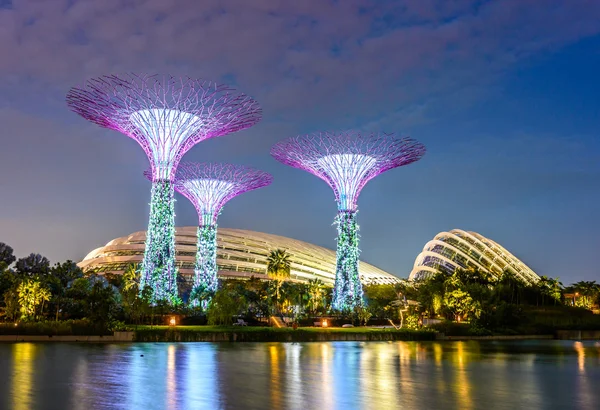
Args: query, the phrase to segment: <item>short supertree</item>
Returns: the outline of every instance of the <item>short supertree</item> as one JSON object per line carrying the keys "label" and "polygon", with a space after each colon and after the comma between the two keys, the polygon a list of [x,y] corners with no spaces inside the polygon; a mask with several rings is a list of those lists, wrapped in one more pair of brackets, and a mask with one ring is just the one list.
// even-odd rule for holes
{"label": "short supertree", "polygon": [[274,145],[271,150],[272,157],[287,165],[308,171],[322,179],[333,189],[338,206],[338,213],[335,220],[337,227],[337,251],[336,274],[332,306],[335,310],[347,312],[363,304],[363,292],[359,274],[359,228],[356,221],[357,202],[360,192],[367,182],[376,176],[390,169],[412,163],[420,159],[425,153],[425,146],[411,138],[397,138],[392,134],[364,134],[354,131],[344,132],[324,132],[290,138]]}
{"label": "short supertree", "polygon": [[188,198],[195,208],[199,216],[198,239],[198,245],[196,259],[194,285],[190,298],[193,304],[200,302],[206,307],[218,286],[217,271],[217,219],[224,205],[233,198],[245,192],[267,186],[272,183],[273,177],[268,173],[239,165],[219,163],[182,163],[176,173],[174,186],[176,191]]}
{"label": "short supertree", "polygon": [[118,131],[137,141],[147,154],[152,170],[152,187],[149,223],[144,256],[141,269],[140,293],[147,285],[153,289],[153,302],[161,300],[171,303],[178,303],[175,260],[174,201],[173,179],[180,159],[192,146],[206,139],[221,136],[250,127],[261,119],[261,109],[255,100],[226,86],[207,81],[188,78],[177,78],[169,76],[128,74],[123,76],[105,76],[89,80],[83,86],[72,88],[66,96],[69,108],[86,119],[103,127]]}

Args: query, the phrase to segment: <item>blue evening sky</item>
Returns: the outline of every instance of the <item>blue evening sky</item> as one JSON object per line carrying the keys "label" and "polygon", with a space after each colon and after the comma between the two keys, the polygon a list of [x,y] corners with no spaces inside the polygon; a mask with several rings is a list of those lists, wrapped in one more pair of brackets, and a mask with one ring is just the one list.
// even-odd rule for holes
{"label": "blue evening sky", "polygon": [[[18,256],[38,251],[54,261],[83,258],[87,252],[111,240],[146,228],[150,185],[141,174],[148,162],[137,143],[115,132],[98,128],[69,112],[63,99],[69,88],[92,76],[123,72],[163,72],[227,82],[258,99],[264,110],[263,121],[251,129],[196,145],[183,159],[198,161],[228,161],[258,167],[274,174],[274,185],[236,197],[224,208],[219,226],[269,232],[335,248],[335,198],[327,185],[312,175],[279,164],[268,156],[270,145],[283,138],[312,131],[354,128],[410,135],[426,144],[428,152],[420,162],[385,173],[367,184],[359,200],[363,260],[405,278],[422,246],[439,232],[457,228],[479,232],[506,247],[541,275],[560,277],[565,284],[580,280],[600,280],[595,254],[599,245],[600,149],[600,2],[591,0],[522,0],[290,1],[96,0],[0,1],[0,240],[13,246]],[[196,225],[195,209],[183,197],[177,197],[177,225]]]}

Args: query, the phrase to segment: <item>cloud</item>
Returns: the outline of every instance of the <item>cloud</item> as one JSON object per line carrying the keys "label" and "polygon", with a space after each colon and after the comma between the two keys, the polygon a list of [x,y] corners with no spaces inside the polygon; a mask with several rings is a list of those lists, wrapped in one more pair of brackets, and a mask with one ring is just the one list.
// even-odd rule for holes
{"label": "cloud", "polygon": [[[7,57],[0,60],[0,74],[8,78],[7,88],[46,85],[58,92],[91,76],[124,71],[167,71],[217,79],[226,74],[233,75],[242,89],[258,97],[270,112],[285,119],[312,118],[320,121],[327,116],[349,114],[376,115],[376,110],[387,104],[404,104],[459,89],[468,83],[492,78],[519,60],[600,32],[600,2],[584,0],[547,1],[542,8],[537,1],[510,0],[492,1],[357,1],[235,1],[93,0],[72,2],[67,0],[39,1],[15,1],[12,9],[0,10],[0,54]],[[373,103],[373,111],[364,109],[364,101]]]}

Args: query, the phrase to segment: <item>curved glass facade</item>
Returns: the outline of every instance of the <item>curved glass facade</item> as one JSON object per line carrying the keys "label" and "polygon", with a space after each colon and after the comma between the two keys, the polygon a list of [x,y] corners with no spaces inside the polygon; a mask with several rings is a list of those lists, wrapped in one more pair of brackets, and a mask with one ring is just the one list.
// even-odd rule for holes
{"label": "curved glass facade", "polygon": [[[266,279],[267,257],[273,249],[284,249],[291,255],[291,280],[306,282],[311,279],[318,278],[328,285],[332,285],[335,279],[336,259],[335,251],[294,239],[259,232],[224,228],[219,228],[217,235],[217,264],[220,278],[240,278],[253,276]],[[77,265],[85,271],[101,274],[110,272],[120,274],[132,263],[140,263],[143,257],[146,235],[145,230],[128,236],[115,239],[105,245],[92,251]],[[181,274],[188,278],[193,277],[197,242],[197,227],[178,227],[176,231],[176,264]],[[399,282],[399,278],[365,262],[361,262],[358,267],[362,284],[391,284]]]}
{"label": "curved glass facade", "polygon": [[442,232],[438,234],[424,246],[423,250],[417,257],[408,280],[420,280],[431,276],[438,272],[440,267],[450,272],[460,268],[466,269],[472,267],[488,272],[497,277],[507,270],[526,283],[536,283],[540,277],[530,268],[504,248],[495,242],[475,232],[454,229],[449,232]]}

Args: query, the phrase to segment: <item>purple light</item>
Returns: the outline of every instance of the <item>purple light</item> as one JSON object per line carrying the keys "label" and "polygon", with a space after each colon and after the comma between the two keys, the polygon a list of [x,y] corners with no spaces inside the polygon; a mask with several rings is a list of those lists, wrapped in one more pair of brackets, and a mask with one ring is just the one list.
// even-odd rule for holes
{"label": "purple light", "polygon": [[425,147],[417,141],[410,138],[397,138],[392,134],[362,134],[356,131],[324,132],[290,138],[274,145],[271,150],[272,157],[287,165],[307,171],[324,180],[334,191],[339,210],[356,211],[359,194],[368,181],[387,170],[412,163],[420,159],[425,154]]}
{"label": "purple light", "polygon": [[140,291],[148,285],[154,290],[153,301],[166,300],[173,304],[179,304],[176,280],[177,270],[175,264],[174,196],[173,183],[178,165],[182,157],[192,146],[206,139],[221,136],[250,127],[261,119],[261,109],[255,100],[228,87],[207,81],[167,76],[130,74],[122,77],[105,76],[89,80],[81,87],[73,87],[66,96],[69,108],[86,119],[103,127],[118,131],[137,141],[146,153],[151,165],[152,194],[149,223],[140,284]]}
{"label": "purple light", "polygon": [[271,150],[272,157],[287,165],[307,171],[324,180],[334,191],[338,207],[338,214],[335,220],[338,228],[336,259],[336,276],[332,304],[334,310],[348,312],[363,305],[363,293],[359,270],[359,229],[356,218],[358,196],[368,181],[387,170],[412,163],[420,159],[425,154],[425,148],[421,143],[409,138],[398,139],[392,134],[364,134],[354,131],[336,133],[324,132],[290,138],[274,145]]}
{"label": "purple light", "polygon": [[218,163],[182,163],[177,170],[174,184],[175,190],[190,200],[198,213],[200,226],[216,224],[217,218],[223,206],[231,199],[245,192],[269,185],[273,179],[271,175],[265,172],[238,165]]}
{"label": "purple light", "polygon": [[261,119],[261,109],[255,100],[227,86],[207,81],[188,78],[177,78],[169,76],[130,74],[122,77],[105,76],[89,80],[81,87],[72,88],[67,95],[67,105],[74,111],[86,119],[103,127],[118,131],[137,141],[145,151],[151,163],[153,180],[172,180],[178,164],[184,154],[197,143],[210,138],[221,136],[250,127]]}

